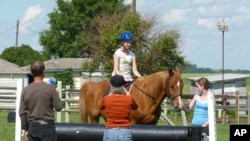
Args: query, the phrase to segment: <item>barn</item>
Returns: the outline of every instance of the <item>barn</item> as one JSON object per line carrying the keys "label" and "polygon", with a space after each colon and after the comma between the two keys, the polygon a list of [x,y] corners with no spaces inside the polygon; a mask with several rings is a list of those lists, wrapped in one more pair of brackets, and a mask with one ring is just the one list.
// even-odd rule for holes
{"label": "barn", "polygon": [[[15,109],[15,101],[16,95],[15,95],[17,83],[18,80],[23,80],[25,86],[29,84],[31,80],[30,67],[30,65],[24,67],[20,67],[14,64],[0,58],[0,109],[12,110]],[[87,58],[55,58],[57,59],[52,59],[44,62],[45,66],[45,76],[44,81],[48,83],[49,83],[49,79],[57,72],[61,72],[67,69],[72,69],[74,84],[73,90],[74,89],[80,89],[81,86],[84,82],[89,81],[100,81],[104,79],[103,74],[99,71],[92,73],[90,78],[88,72],[83,72],[81,68],[82,68],[82,63],[91,61],[93,59]]]}
{"label": "barn", "polygon": [[[91,74],[91,78],[89,75],[89,73],[85,72],[82,71],[82,64],[88,62],[92,61],[92,59],[90,58],[56,58],[44,62],[45,66],[45,72],[46,72],[44,80],[45,82],[49,82],[49,79],[54,76],[54,74],[58,72],[62,72],[66,70],[67,69],[72,69],[73,78],[74,84],[74,89],[80,89],[81,86],[84,82],[89,81],[99,81],[104,79],[101,71],[97,71]],[[21,68],[25,70],[29,72],[30,72],[30,67],[29,65]]]}
{"label": "barn", "polygon": [[[247,91],[246,88],[246,84],[247,78],[249,78],[250,77],[249,75],[237,74],[233,74],[227,73],[229,74],[224,74],[224,94],[231,96],[231,95],[235,95],[235,92],[238,91],[239,91],[240,95],[245,96],[246,96]],[[210,81],[211,85],[211,89],[215,95],[221,95],[222,93],[222,75],[214,75],[212,76],[204,76]],[[195,83],[200,77],[195,77],[191,78],[186,78],[191,81],[191,92],[192,94],[196,94],[198,93],[196,88]]]}

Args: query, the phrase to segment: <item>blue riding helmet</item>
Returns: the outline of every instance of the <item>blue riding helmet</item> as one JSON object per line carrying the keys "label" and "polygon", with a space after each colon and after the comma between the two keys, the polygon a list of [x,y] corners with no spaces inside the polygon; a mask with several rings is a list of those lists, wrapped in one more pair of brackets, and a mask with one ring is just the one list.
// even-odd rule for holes
{"label": "blue riding helmet", "polygon": [[49,83],[52,85],[55,85],[57,81],[54,77],[52,77],[49,79]]}
{"label": "blue riding helmet", "polygon": [[121,41],[129,41],[133,40],[133,34],[129,32],[125,31],[126,32],[121,33],[120,38]]}

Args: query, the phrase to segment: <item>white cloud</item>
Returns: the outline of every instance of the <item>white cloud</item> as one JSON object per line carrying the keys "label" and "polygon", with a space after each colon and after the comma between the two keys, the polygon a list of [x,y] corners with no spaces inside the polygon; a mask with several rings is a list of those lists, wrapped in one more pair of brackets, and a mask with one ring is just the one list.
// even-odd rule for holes
{"label": "white cloud", "polygon": [[198,19],[197,24],[198,22],[198,26],[199,25],[206,27],[210,29],[214,29],[215,28],[217,24],[217,20],[216,20],[213,18],[210,18],[206,19]]}
{"label": "white cloud", "polygon": [[246,26],[249,26],[249,23],[248,23],[250,20],[250,15],[244,15],[240,16],[242,15],[236,15],[238,16],[233,16],[230,20],[230,24],[233,25],[237,26],[238,27],[244,26],[242,27]]}
{"label": "white cloud", "polygon": [[20,23],[20,24],[19,28],[20,32],[25,33],[27,33],[27,31],[32,31],[30,30],[35,29],[33,23],[39,21],[39,16],[41,19],[43,15],[42,15],[45,10],[42,8],[40,4],[37,4],[37,5],[29,7],[25,12],[25,13]]}
{"label": "white cloud", "polygon": [[189,20],[188,19],[187,17],[189,16],[187,16],[190,10],[186,9],[174,9],[172,10],[168,13],[166,13],[163,17],[163,18],[165,22],[165,23],[170,24],[177,24],[182,23]]}
{"label": "white cloud", "polygon": [[242,6],[237,6],[235,11],[239,13],[240,14],[250,14],[250,9],[248,7],[241,5]]}
{"label": "white cloud", "polygon": [[132,0],[124,0],[124,4],[131,4],[132,2]]}
{"label": "white cloud", "polygon": [[199,4],[208,4],[213,2],[215,0],[194,0],[194,3]]}
{"label": "white cloud", "polygon": [[38,5],[33,6],[28,8],[25,13],[24,18],[23,16],[22,22],[24,23],[30,20],[34,19],[44,11],[41,7],[39,3]]}

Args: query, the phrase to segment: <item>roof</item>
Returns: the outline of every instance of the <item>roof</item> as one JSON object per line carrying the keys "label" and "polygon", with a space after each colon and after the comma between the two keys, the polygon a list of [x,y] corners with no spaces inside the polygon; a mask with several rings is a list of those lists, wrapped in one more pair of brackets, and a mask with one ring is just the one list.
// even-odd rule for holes
{"label": "roof", "polygon": [[[66,69],[70,69],[69,68],[73,70],[74,71],[82,71],[82,64],[86,62],[92,61],[92,58],[55,58],[57,59],[52,59],[44,62],[45,66],[45,69],[47,72],[62,71]],[[30,65],[28,66],[23,67],[23,69],[28,70],[30,70]]]}
{"label": "roof", "polygon": [[26,74],[29,72],[23,69],[17,65],[13,63],[11,63],[7,61],[0,58],[0,67],[1,65],[0,70],[0,74]]}
{"label": "roof", "polygon": [[[224,74],[224,81],[227,81],[239,79],[246,79],[250,77],[250,75],[236,74],[232,74],[228,73],[230,74]],[[222,80],[222,73],[221,75],[208,76],[204,76],[212,83],[217,82]],[[202,77],[194,77],[192,78],[187,78],[188,80],[195,81],[199,79],[200,78]]]}

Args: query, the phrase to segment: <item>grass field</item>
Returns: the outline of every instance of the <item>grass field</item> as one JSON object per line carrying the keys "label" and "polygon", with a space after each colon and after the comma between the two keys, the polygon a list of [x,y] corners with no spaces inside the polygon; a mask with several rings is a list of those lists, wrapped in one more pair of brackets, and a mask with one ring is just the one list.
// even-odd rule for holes
{"label": "grass field", "polygon": [[[14,141],[15,139],[15,125],[16,124],[7,122],[7,119],[8,111],[0,111],[0,141]],[[229,130],[230,124],[223,124],[219,122],[215,125],[217,126],[217,140],[220,141],[229,141]],[[184,86],[185,84],[183,91],[184,94],[189,94],[191,90],[190,89],[190,82],[184,78],[196,77],[200,77],[214,75],[218,75],[216,74],[209,74],[205,73],[207,74],[184,74],[182,75],[184,82]],[[79,115],[76,113],[71,113],[70,118],[70,122],[73,123],[80,123]],[[182,126],[182,123],[181,116],[177,114],[177,119],[176,117],[173,113],[172,116],[170,113],[169,117],[174,117],[176,118],[174,119],[172,118],[172,121],[176,121],[174,123],[178,126]],[[190,120],[192,117],[192,113],[188,113],[190,114],[187,114],[188,124],[189,126],[191,122]],[[250,79],[248,79],[247,82],[247,92],[250,92]],[[162,121],[159,121],[158,126],[165,125],[167,124]],[[62,114],[62,119],[64,119],[64,114]],[[26,140],[22,138],[22,141],[24,141]],[[244,122],[240,122],[243,124],[244,124]],[[247,120],[243,120],[241,121],[245,121]]]}

